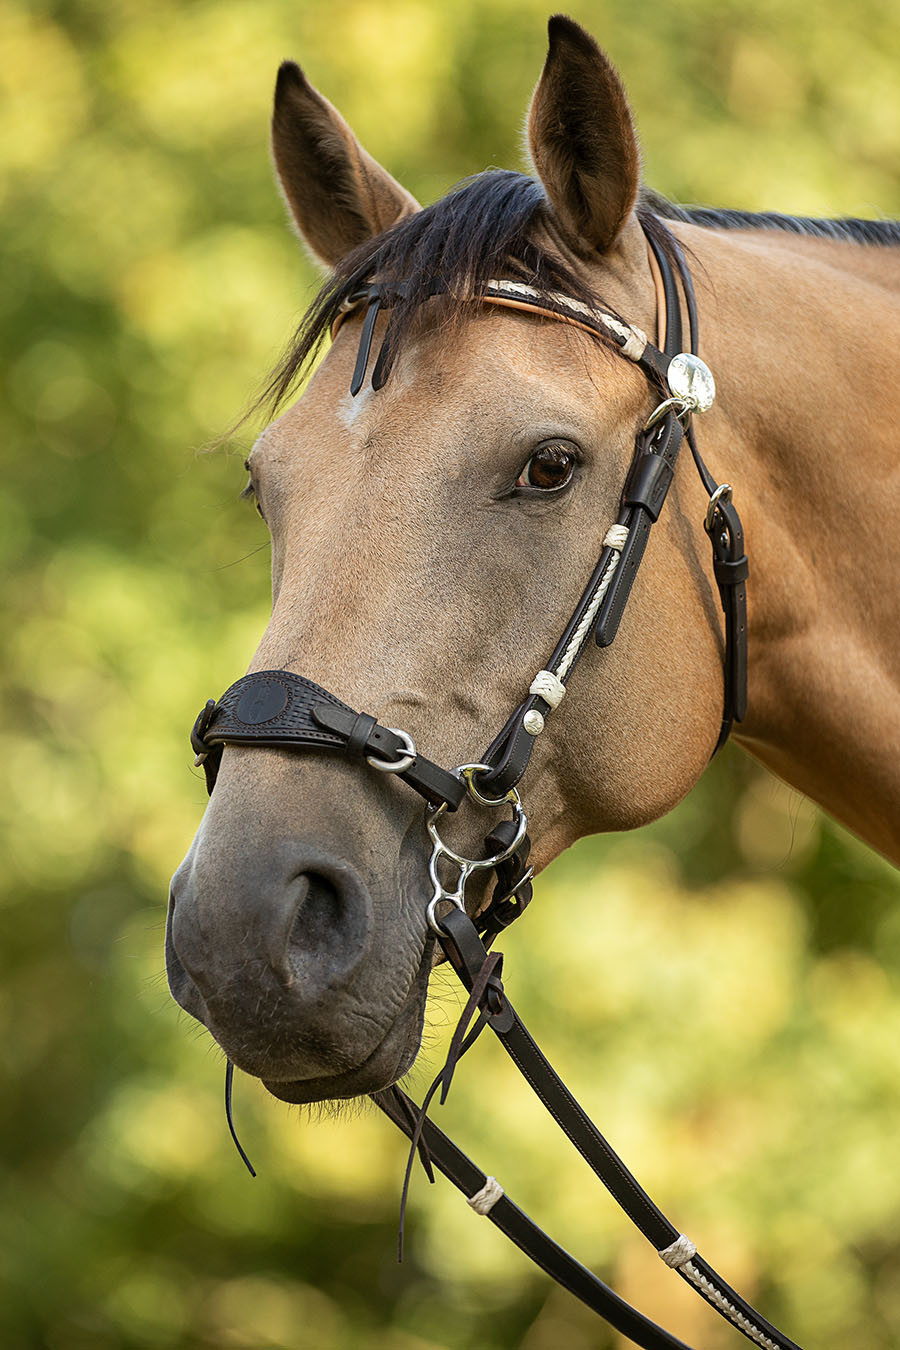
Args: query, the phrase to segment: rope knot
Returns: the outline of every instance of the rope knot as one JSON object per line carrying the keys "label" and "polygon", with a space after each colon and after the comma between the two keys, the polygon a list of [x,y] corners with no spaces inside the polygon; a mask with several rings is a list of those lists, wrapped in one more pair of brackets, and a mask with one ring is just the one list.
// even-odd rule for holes
{"label": "rope knot", "polygon": [[551,709],[556,709],[565,697],[566,686],[553,672],[543,669],[536,674],[529,688],[529,693],[544,699]]}
{"label": "rope knot", "polygon": [[487,1176],[483,1187],[471,1197],[467,1197],[467,1203],[478,1215],[487,1216],[492,1208],[505,1193],[503,1188],[493,1176]]}
{"label": "rope knot", "polygon": [[616,524],[609,527],[603,540],[603,546],[612,548],[618,551],[623,549],[628,539],[629,532],[627,526]]}
{"label": "rope knot", "polygon": [[664,1263],[673,1269],[677,1269],[691,1261],[697,1252],[696,1245],[684,1234],[680,1234],[673,1243],[658,1252]]}

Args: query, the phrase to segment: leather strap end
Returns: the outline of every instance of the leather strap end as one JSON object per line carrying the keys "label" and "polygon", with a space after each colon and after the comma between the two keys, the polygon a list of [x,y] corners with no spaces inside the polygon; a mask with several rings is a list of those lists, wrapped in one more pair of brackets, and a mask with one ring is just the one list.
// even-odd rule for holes
{"label": "leather strap end", "polygon": [[595,642],[600,648],[609,646],[614,640],[641,561],[648,541],[652,520],[642,508],[636,508],[635,515],[629,530],[629,535],[598,616],[595,631]]}
{"label": "leather strap end", "polygon": [[215,700],[209,699],[196,719],[190,734],[190,742],[196,756],[200,757],[207,754],[210,748],[205,739],[205,735],[217,706]]}

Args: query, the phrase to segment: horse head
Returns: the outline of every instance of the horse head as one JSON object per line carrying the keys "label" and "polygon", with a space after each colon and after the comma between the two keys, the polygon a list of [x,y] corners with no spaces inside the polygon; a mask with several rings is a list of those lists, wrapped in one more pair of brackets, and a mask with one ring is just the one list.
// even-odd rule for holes
{"label": "horse head", "polygon": [[[533,98],[528,127],[535,178],[496,171],[474,178],[425,210],[365,152],[339,114],[289,62],[279,71],[273,123],[274,159],[286,202],[302,238],[332,272],[272,387],[280,398],[324,334],[334,339],[301,396],[269,425],[249,456],[250,489],[272,536],[273,609],[250,671],[294,671],[408,735],[431,761],[451,766],[476,762],[539,672],[594,567],[608,527],[616,518],[636,439],[659,398],[613,342],[524,306],[481,303],[486,280],[499,277],[615,315],[655,338],[658,307],[645,230],[652,213],[641,199],[636,135],[620,79],[593,40],[569,20],[551,20],[549,53]],[[177,1002],[207,1026],[231,1061],[289,1102],[353,1097],[396,1082],[418,1053],[434,939],[426,921],[428,842],[419,799],[393,774],[369,772],[339,755],[229,744],[202,825],[173,882],[167,937],[168,980]],[[639,826],[673,807],[695,783],[716,744],[722,709],[722,622],[703,529],[708,493],[687,469],[676,477],[613,646],[590,644],[548,734],[536,736],[525,796],[538,870],[584,833]],[[467,804],[447,832],[478,857],[486,821]],[[355,301],[357,289],[376,283],[392,301],[381,306]],[[724,445],[727,421],[715,412],[707,444]],[[472,883],[465,900],[473,913],[485,902],[485,886]]]}

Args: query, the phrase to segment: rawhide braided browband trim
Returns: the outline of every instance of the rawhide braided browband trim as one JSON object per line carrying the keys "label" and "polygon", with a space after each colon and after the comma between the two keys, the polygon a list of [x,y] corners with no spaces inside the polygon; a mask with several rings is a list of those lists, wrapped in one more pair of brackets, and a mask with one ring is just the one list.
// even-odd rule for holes
{"label": "rawhide braided browband trim", "polygon": [[[540,290],[527,284],[505,279],[489,279],[484,285],[484,289],[471,299],[520,308],[524,311],[571,323],[594,335],[605,330],[615,341],[627,358],[639,362],[648,343],[647,335],[639,328],[624,321],[610,311],[592,307],[562,293]],[[402,296],[402,286],[389,289],[374,283],[351,294],[332,325],[330,336],[334,340],[343,324],[365,304],[378,299],[381,307],[388,308],[393,295]],[[441,294],[441,286],[436,284],[433,294]]]}
{"label": "rawhide braided browband trim", "polygon": [[648,346],[648,336],[640,329],[623,321],[609,311],[591,307],[573,298],[557,292],[544,292],[525,284],[507,280],[489,280],[478,298],[486,302],[499,304],[570,323],[594,335],[605,330],[618,345],[623,355],[636,363],[640,362]]}

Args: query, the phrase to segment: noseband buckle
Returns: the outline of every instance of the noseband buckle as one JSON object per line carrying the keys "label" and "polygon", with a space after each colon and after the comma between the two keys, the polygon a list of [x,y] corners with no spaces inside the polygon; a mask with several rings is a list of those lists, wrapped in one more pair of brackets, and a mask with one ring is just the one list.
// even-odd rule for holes
{"label": "noseband buckle", "polygon": [[386,729],[393,733],[402,743],[405,753],[398,753],[398,758],[394,761],[388,761],[372,755],[366,755],[366,763],[375,770],[390,774],[400,774],[408,770],[417,758],[417,752],[415,744],[410,734],[402,729],[391,727]]}

